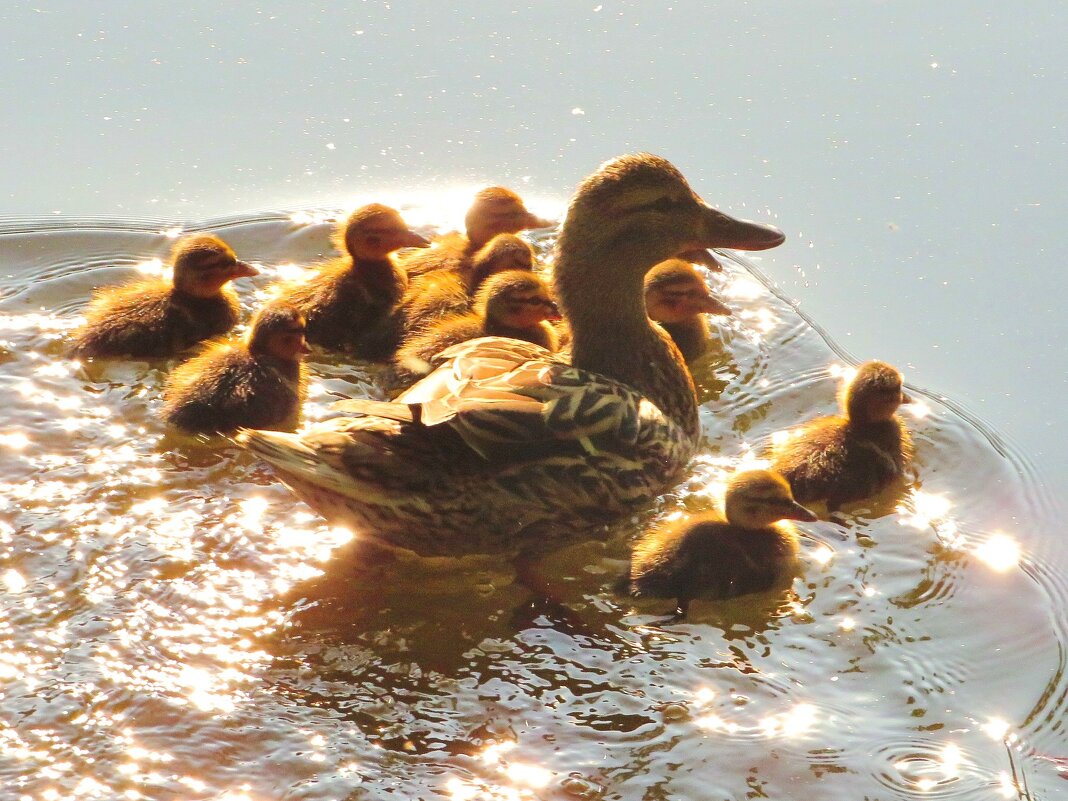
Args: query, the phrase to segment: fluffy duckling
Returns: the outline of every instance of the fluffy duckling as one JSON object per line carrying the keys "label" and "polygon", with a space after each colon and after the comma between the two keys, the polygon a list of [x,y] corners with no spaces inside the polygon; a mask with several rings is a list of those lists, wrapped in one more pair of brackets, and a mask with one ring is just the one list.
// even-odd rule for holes
{"label": "fluffy duckling", "polygon": [[843,504],[872,496],[904,476],[912,454],[911,438],[896,413],[900,404],[911,401],[902,391],[902,376],[894,367],[879,361],[870,361],[861,365],[850,382],[845,386],[840,400],[844,414],[821,417],[804,424],[796,434],[772,449],[773,468],[789,481],[796,498],[803,503],[826,501],[829,512],[834,512]]}
{"label": "fluffy duckling", "polygon": [[408,336],[421,332],[447,317],[465,314],[472,310],[475,296],[485,280],[491,275],[510,270],[533,271],[535,264],[533,248],[516,235],[506,233],[495,236],[474,255],[467,269],[445,269],[421,276],[412,282],[403,304],[401,325]]}
{"label": "fluffy duckling", "polygon": [[254,276],[258,272],[249,265],[237,259],[232,249],[222,240],[210,235],[195,235],[178,240],[171,254],[172,279],[151,278],[99,290],[94,294],[86,311],[86,322],[74,335],[72,354],[78,357],[112,357],[123,356],[143,358],[171,356],[205,339],[226,333],[238,322],[240,307],[236,293],[227,284],[235,278]]}
{"label": "fluffy duckling", "polygon": [[530,271],[510,270],[492,275],[485,282],[476,296],[473,310],[466,314],[452,316],[411,337],[398,351],[395,361],[399,377],[419,376],[431,372],[434,356],[450,346],[483,336],[507,337],[533,343],[555,352],[558,344],[555,331],[548,321],[559,320],[560,314],[545,282]]}
{"label": "fluffy duckling", "polygon": [[404,272],[389,255],[400,248],[426,248],[430,242],[409,229],[397,211],[381,204],[369,204],[355,210],[335,232],[335,246],[346,255],[323,264],[315,275],[306,281],[274,285],[275,294],[299,308],[307,322],[307,340],[312,343],[335,350],[351,349],[360,357],[373,360],[388,359],[396,347],[396,338],[391,329],[390,319],[400,302],[409,282]]}
{"label": "fluffy duckling", "polygon": [[189,433],[231,432],[240,427],[252,427],[273,430],[294,430],[306,392],[306,368],[302,359],[309,351],[305,338],[305,321],[299,310],[288,303],[275,301],[262,308],[253,318],[246,338],[240,342],[217,341],[208,345],[200,354],[178,366],[170,375],[165,388],[162,416],[165,421]]}
{"label": "fluffy duckling", "polygon": [[671,335],[687,363],[692,363],[708,350],[710,330],[703,314],[730,315],[730,310],[711,295],[705,282],[690,263],[680,258],[673,258],[657,264],[647,275],[645,281],[645,300],[648,316],[659,323]]}
{"label": "fluffy duckling", "polygon": [[495,236],[504,233],[513,234],[526,229],[551,227],[555,223],[538,217],[527,210],[521,198],[509,189],[494,186],[485,188],[479,191],[465,218],[466,235],[454,231],[436,239],[434,248],[430,250],[405,254],[402,263],[411,277],[442,269],[466,269],[475,254]]}
{"label": "fluffy duckling", "polygon": [[768,470],[753,470],[734,474],[728,483],[724,500],[724,520],[714,514],[683,518],[646,533],[634,545],[631,556],[629,589],[632,595],[677,599],[677,614],[684,617],[693,598],[722,599],[766,590],[790,580],[796,570],[798,546],[797,535],[790,527],[775,525],[782,520],[815,521],[817,515],[794,501],[788,482],[781,476]]}

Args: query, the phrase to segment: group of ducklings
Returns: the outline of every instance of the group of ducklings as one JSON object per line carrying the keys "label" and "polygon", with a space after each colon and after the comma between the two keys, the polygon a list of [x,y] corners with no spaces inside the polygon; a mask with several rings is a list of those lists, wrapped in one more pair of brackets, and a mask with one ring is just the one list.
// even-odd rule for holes
{"label": "group of ducklings", "polygon": [[[239,321],[239,304],[229,281],[257,273],[216,236],[200,235],[180,239],[172,253],[173,278],[145,280],[96,292],[74,337],[72,352],[78,357],[171,357],[201,344],[201,351],[172,370],[165,387],[162,415],[166,422],[190,433],[227,433],[239,429],[294,430],[305,395],[308,343],[376,362],[391,362],[398,382],[410,382],[434,370],[442,350],[485,335],[525,340],[554,353],[570,347],[571,332],[546,281],[539,274],[533,249],[516,233],[554,225],[528,211],[519,195],[498,186],[479,191],[465,221],[466,233],[449,233],[432,244],[409,228],[396,210],[380,204],[363,205],[339,224],[333,240],[341,256],[318,265],[307,280],[274,283],[267,289],[271,299],[252,316],[246,337],[238,342],[224,337]],[[818,519],[804,504],[823,501],[830,510],[873,494],[904,474],[912,451],[909,437],[896,413],[905,397],[900,372],[880,361],[863,364],[844,391],[841,415],[813,419],[770,453],[771,469],[739,472],[728,481],[723,515],[691,516],[644,533],[633,548],[628,587],[633,595],[676,598],[682,614],[692,598],[723,598],[766,589],[794,571],[798,552],[796,535],[779,521]],[[731,312],[713,296],[691,261],[718,268],[708,251],[683,251],[649,270],[644,279],[645,312],[664,329],[687,364],[701,357],[711,338],[705,315]]]}

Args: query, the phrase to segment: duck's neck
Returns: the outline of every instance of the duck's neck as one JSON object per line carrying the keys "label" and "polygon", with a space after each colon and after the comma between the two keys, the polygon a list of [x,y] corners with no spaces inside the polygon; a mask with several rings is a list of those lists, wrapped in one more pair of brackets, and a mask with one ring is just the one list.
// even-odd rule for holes
{"label": "duck's neck", "polygon": [[372,297],[391,302],[398,301],[407,283],[406,276],[397,269],[390,258],[387,256],[381,259],[353,258],[351,274],[366,288]]}
{"label": "duck's neck", "polygon": [[694,438],[699,434],[696,395],[692,378],[678,349],[665,334],[655,329],[647,316],[644,301],[643,277],[640,271],[620,269],[605,280],[589,280],[600,270],[584,269],[561,253],[554,270],[555,293],[572,333],[572,365],[609,377],[638,390]]}

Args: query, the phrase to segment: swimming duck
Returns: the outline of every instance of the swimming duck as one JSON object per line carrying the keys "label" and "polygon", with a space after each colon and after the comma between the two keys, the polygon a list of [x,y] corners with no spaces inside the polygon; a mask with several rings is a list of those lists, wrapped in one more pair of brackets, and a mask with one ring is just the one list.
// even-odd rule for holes
{"label": "swimming duck", "polygon": [[688,363],[692,363],[707,351],[711,331],[703,314],[730,315],[730,310],[710,294],[707,285],[690,263],[679,258],[673,258],[656,265],[647,275],[645,281],[645,299],[647,312],[650,318],[658,322],[669,333]]}
{"label": "swimming duck", "polygon": [[420,376],[430,372],[434,357],[446,348],[479,337],[489,336],[508,337],[534,343],[552,352],[557,349],[556,333],[548,321],[560,319],[560,314],[544,281],[532,272],[521,270],[509,270],[491,275],[478,291],[472,312],[447,317],[410,338],[400,349],[395,360],[398,372],[403,377]]}
{"label": "swimming duck", "polygon": [[441,269],[416,278],[410,284],[396,322],[410,338],[447,317],[468,313],[472,308],[475,295],[486,279],[493,274],[508,270],[533,271],[535,262],[533,249],[519,237],[508,233],[495,236],[476,253],[466,269]]}
{"label": "swimming duck", "polygon": [[479,191],[465,218],[466,235],[458,232],[451,232],[437,238],[432,249],[424,251],[413,251],[402,255],[402,262],[409,276],[413,277],[441,269],[463,269],[467,267],[474,255],[494,237],[503,233],[514,234],[522,230],[549,227],[555,225],[552,221],[540,218],[527,210],[521,198],[514,192],[503,187],[486,187]]}
{"label": "swimming duck", "polygon": [[377,203],[357,208],[335,232],[335,246],[346,255],[321,265],[309,280],[272,285],[272,292],[299,308],[306,320],[308,342],[336,350],[352,349],[358,357],[374,360],[389,359],[396,347],[395,336],[391,329],[390,319],[407,288],[408,280],[403,270],[392,261],[390,254],[401,248],[426,248],[430,243],[407,227],[398,211]]}
{"label": "swimming duck", "polygon": [[772,468],[787,479],[797,500],[802,503],[826,501],[829,512],[834,512],[843,504],[872,496],[904,476],[912,454],[911,438],[896,413],[900,404],[911,401],[902,391],[902,376],[895,368],[881,361],[869,361],[860,366],[841,394],[842,415],[825,416],[809,421],[783,443],[772,447]]}
{"label": "swimming duck", "polygon": [[243,426],[277,430],[291,430],[296,427],[306,392],[306,368],[302,358],[310,351],[304,339],[305,327],[304,318],[296,307],[281,301],[273,301],[254,314],[246,339],[239,342],[218,341],[207,345],[201,353],[180,365],[170,374],[164,390],[164,403],[161,414],[165,421],[189,433],[229,432]]}
{"label": "swimming duck", "polygon": [[172,279],[150,278],[96,291],[85,313],[86,321],[73,335],[72,352],[76,357],[113,357],[122,356],[146,358],[172,356],[205,339],[226,333],[238,322],[240,310],[237,294],[227,285],[233,279],[257,275],[257,270],[237,259],[232,249],[219,238],[208,234],[184,237],[176,243],[171,253]]}
{"label": "swimming duck", "polygon": [[497,337],[475,339],[444,351],[443,365],[390,403],[352,399],[338,404],[353,416],[325,421],[298,435],[257,431],[245,431],[237,439],[272,466],[285,483],[327,518],[352,527],[361,536],[426,555],[526,550],[615,518],[656,496],[678,479],[696,449],[700,434],[694,383],[675,345],[645,315],[643,277],[655,263],[690,247],[729,247],[758,250],[778,246],[785,238],[777,228],[730,218],[703,203],[672,164],[656,156],[638,153],[609,161],[581,183],[572,199],[555,248],[554,294],[572,325],[572,360],[569,364],[535,344]]}
{"label": "swimming duck", "polygon": [[729,479],[725,494],[723,518],[713,514],[684,517],[643,534],[632,549],[629,579],[630,593],[636,596],[677,599],[677,613],[684,617],[692,599],[722,599],[767,590],[792,578],[797,566],[798,539],[791,527],[775,525],[782,520],[816,521],[816,515],[793,499],[788,482],[781,476],[766,469],[738,472]]}

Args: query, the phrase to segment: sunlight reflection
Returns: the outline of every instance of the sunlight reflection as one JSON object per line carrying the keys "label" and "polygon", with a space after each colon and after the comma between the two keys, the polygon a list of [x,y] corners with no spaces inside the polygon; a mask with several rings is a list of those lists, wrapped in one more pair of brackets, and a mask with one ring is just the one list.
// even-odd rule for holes
{"label": "sunlight reflection", "polygon": [[170,271],[160,258],[154,258],[135,265],[135,269],[142,273],[147,275],[162,276]]}
{"label": "sunlight reflection", "polygon": [[30,443],[30,439],[23,432],[14,432],[12,433],[0,434],[0,445],[4,446],[11,449],[20,451],[25,449]]}
{"label": "sunlight reflection", "polygon": [[4,585],[8,591],[15,593],[23,592],[27,586],[27,581],[16,569],[9,569],[4,573],[2,578]]}
{"label": "sunlight reflection", "polygon": [[949,515],[952,505],[947,496],[934,494],[918,490],[912,494],[912,510],[903,505],[896,507],[899,514],[899,523],[919,529],[926,529],[943,520]]}
{"label": "sunlight reflection", "polygon": [[834,551],[828,546],[823,543],[812,550],[811,554],[811,558],[820,565],[825,565],[833,559],[834,555]]}
{"label": "sunlight reflection", "polygon": [[996,741],[1004,741],[1010,729],[1010,724],[1002,718],[992,718],[980,727],[983,732]]}
{"label": "sunlight reflection", "polygon": [[999,784],[998,791],[1002,797],[1007,799],[1018,798],[1015,782],[1008,772],[1002,771],[998,773]]}
{"label": "sunlight reflection", "polygon": [[829,374],[834,378],[838,379],[842,384],[846,384],[852,381],[857,371],[855,367],[836,363],[832,363],[828,368]]}
{"label": "sunlight reflection", "polygon": [[723,288],[722,292],[725,297],[736,300],[745,301],[752,301],[763,296],[765,292],[763,285],[753,278],[747,275],[739,275],[732,280]]}
{"label": "sunlight reflection", "polygon": [[1012,537],[1003,533],[996,533],[985,542],[975,547],[972,551],[975,556],[997,572],[1007,572],[1018,565],[1021,557],[1020,545]]}
{"label": "sunlight reflection", "polygon": [[551,781],[553,775],[551,771],[536,765],[521,763],[512,763],[506,768],[505,773],[512,782],[536,789],[544,787]]}
{"label": "sunlight reflection", "polygon": [[932,412],[931,408],[923,399],[916,397],[913,393],[911,402],[903,405],[900,408],[902,412],[915,419],[923,419],[929,416]]}

